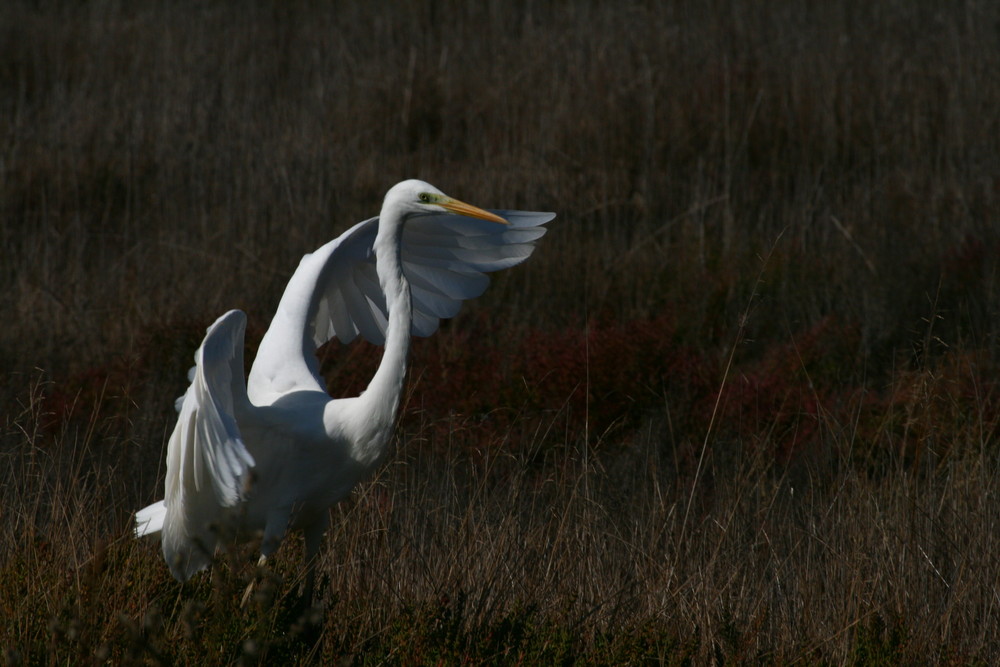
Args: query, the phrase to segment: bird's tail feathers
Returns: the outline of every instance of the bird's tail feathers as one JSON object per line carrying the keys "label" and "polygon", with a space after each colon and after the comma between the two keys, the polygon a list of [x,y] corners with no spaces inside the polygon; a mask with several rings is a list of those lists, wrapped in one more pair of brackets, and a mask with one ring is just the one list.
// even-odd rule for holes
{"label": "bird's tail feathers", "polygon": [[136,512],[135,519],[135,534],[137,538],[145,536],[149,536],[157,534],[161,532],[166,514],[165,502],[161,500],[142,509]]}

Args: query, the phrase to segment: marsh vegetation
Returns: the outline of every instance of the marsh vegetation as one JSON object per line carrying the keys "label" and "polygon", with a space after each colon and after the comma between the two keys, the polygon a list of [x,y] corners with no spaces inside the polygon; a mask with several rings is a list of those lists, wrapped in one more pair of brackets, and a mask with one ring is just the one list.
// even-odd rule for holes
{"label": "marsh vegetation", "polygon": [[[0,640],[11,663],[443,662],[990,664],[1000,659],[998,307],[1000,295],[1000,6],[987,3],[750,1],[581,3],[399,2],[377,12],[368,3],[12,2],[0,8],[0,367],[0,619]],[[251,551],[225,554],[212,573],[182,586],[171,579],[155,544],[131,539],[132,513],[161,495],[165,444],[193,354],[208,324],[231,307],[249,312],[249,359],[300,256],[377,211],[386,188],[406,177],[420,177],[476,205],[559,212],[531,261],[504,275],[432,338],[415,342],[406,401],[391,462],[335,513],[321,556],[323,613],[299,605],[301,543],[291,539],[264,572]],[[334,396],[361,390],[379,358],[377,348],[331,344],[320,350]],[[251,579],[262,581],[252,605],[238,606]]]}

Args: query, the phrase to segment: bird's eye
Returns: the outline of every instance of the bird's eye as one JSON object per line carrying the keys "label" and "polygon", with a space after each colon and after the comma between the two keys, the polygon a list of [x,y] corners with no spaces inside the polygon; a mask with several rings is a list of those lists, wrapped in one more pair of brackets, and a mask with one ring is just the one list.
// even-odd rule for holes
{"label": "bird's eye", "polygon": [[429,193],[420,193],[419,196],[419,200],[424,203],[430,203],[431,199],[431,197]]}

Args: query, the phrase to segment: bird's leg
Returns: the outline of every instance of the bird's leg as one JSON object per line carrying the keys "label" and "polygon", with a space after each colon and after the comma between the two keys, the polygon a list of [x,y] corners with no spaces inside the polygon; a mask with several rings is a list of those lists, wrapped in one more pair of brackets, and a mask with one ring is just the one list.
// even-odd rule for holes
{"label": "bird's leg", "polygon": [[327,512],[323,512],[320,518],[308,526],[304,531],[305,543],[305,557],[306,579],[302,597],[311,607],[314,601],[316,569],[318,562],[318,554],[322,543],[322,539],[328,525],[329,516]]}
{"label": "bird's leg", "polygon": [[268,512],[263,535],[261,547],[261,551],[264,557],[268,557],[276,551],[280,545],[286,532],[291,514],[291,508],[277,508]]}
{"label": "bird's leg", "polygon": [[309,558],[306,567],[306,578],[302,595],[302,599],[311,606],[314,600],[316,567],[316,558]]}
{"label": "bird's leg", "polygon": [[[241,599],[241,608],[246,607],[247,603],[252,595],[256,587],[256,576],[248,585]],[[267,557],[265,555],[261,555],[258,561],[258,569],[262,568],[265,565]]]}
{"label": "bird's leg", "polygon": [[[265,526],[261,547],[262,554],[258,562],[258,570],[264,566],[268,557],[278,549],[286,531],[290,514],[290,508],[278,508],[269,512]],[[256,578],[246,589],[241,603],[244,607],[253,592],[256,582]]]}

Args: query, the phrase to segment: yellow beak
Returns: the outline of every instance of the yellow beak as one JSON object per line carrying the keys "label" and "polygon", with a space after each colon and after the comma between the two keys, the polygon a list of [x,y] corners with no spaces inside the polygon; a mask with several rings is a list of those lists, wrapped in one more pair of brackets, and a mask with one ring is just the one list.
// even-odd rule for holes
{"label": "yellow beak", "polygon": [[497,215],[482,209],[449,197],[447,200],[439,203],[440,206],[456,214],[477,218],[503,224],[510,224],[505,219]]}

